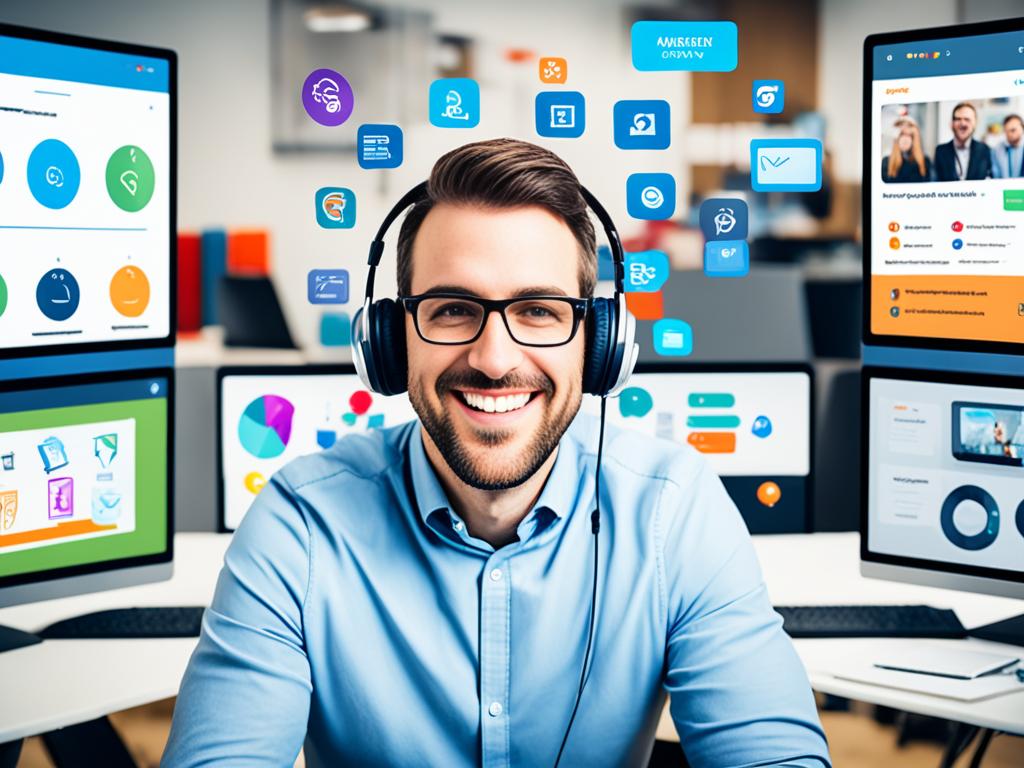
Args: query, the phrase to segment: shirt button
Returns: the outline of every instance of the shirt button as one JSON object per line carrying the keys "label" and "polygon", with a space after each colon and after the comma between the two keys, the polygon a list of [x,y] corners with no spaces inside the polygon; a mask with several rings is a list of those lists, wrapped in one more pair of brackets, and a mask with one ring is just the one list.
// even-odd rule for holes
{"label": "shirt button", "polygon": [[496,582],[501,580],[502,576],[502,571],[498,568],[494,568],[489,575],[491,580]]}
{"label": "shirt button", "polygon": [[498,717],[502,713],[503,709],[502,704],[496,701],[490,704],[488,708],[488,713],[493,717]]}

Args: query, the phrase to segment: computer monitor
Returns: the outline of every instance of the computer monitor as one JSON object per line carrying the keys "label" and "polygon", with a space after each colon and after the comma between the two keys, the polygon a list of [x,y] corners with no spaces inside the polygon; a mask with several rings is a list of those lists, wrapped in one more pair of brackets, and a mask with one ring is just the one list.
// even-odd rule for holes
{"label": "computer monitor", "polygon": [[[863,575],[1024,599],[1024,378],[948,372],[880,368],[864,367],[862,379],[862,414],[866,432],[862,445],[861,568]],[[1019,642],[1024,643],[1024,621],[1020,622]]]}
{"label": "computer monitor", "polygon": [[[808,365],[797,363],[748,364],[692,364],[661,362],[639,364],[621,396],[609,400],[605,412],[610,423],[690,446],[704,454],[740,511],[751,533],[810,532],[812,497],[813,373]],[[599,414],[599,399],[585,396],[581,411]]]}
{"label": "computer monitor", "polygon": [[[1019,130],[1024,111],[1024,94],[1017,83],[1024,63],[1024,19],[868,36],[864,45],[864,108],[863,117],[864,341],[871,345],[1017,354],[1024,353],[1024,263],[1018,255],[1024,250],[1024,182],[1021,178]],[[1011,152],[1007,141],[1017,141]]]}
{"label": "computer monitor", "polygon": [[134,348],[173,344],[175,288],[176,57],[172,51],[57,34],[0,24],[0,359],[63,352]]}
{"label": "computer monitor", "polygon": [[173,372],[170,368],[0,382],[0,607],[170,578],[172,553],[172,478]]}
{"label": "computer monitor", "polygon": [[306,366],[226,367],[218,370],[217,392],[219,520],[221,531],[233,531],[239,524],[259,491],[273,474],[294,458],[332,447],[337,440],[346,435],[400,424],[417,418],[407,395],[386,397],[366,391],[352,365],[310,365]]}

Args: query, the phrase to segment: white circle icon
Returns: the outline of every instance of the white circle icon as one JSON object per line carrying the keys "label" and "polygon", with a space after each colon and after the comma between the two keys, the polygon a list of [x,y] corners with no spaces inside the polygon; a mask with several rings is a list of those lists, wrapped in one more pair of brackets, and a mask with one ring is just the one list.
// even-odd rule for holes
{"label": "white circle icon", "polygon": [[646,186],[641,192],[640,198],[643,205],[649,209],[656,209],[662,206],[664,202],[664,195],[661,190],[654,186]]}

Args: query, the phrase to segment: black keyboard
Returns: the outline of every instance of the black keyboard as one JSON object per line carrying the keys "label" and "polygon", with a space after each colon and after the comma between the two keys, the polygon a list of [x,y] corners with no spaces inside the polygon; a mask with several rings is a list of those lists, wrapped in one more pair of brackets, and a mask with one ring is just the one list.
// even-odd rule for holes
{"label": "black keyboard", "polygon": [[934,608],[922,605],[863,605],[859,606],[825,606],[779,607],[774,608],[784,619],[784,629],[792,638],[848,638],[871,637],[944,638],[967,638],[967,633],[954,611]]}
{"label": "black keyboard", "polygon": [[200,606],[176,606],[114,609],[90,613],[56,622],[37,634],[45,640],[64,639],[150,638],[197,637],[200,633],[202,616],[205,609]]}

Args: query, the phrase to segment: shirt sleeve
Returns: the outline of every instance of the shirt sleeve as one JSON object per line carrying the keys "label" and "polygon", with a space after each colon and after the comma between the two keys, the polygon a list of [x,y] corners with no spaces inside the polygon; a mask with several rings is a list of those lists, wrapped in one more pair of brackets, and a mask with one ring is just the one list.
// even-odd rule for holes
{"label": "shirt sleeve", "polygon": [[293,766],[305,736],[310,705],[311,675],[304,643],[303,608],[309,581],[311,557],[310,534],[304,517],[287,484],[277,474],[260,493],[240,525],[228,549],[211,606],[205,611],[200,639],[187,668],[175,708],[171,732],[161,765],[170,768],[185,766]]}
{"label": "shirt sleeve", "polygon": [[661,506],[664,568],[668,618],[667,657],[665,687],[671,698],[670,711],[690,766],[831,766],[828,750],[806,673],[782,625],[781,617],[772,610],[747,528],[721,482],[702,459],[699,470],[689,473],[689,481],[673,493],[668,490]]}

